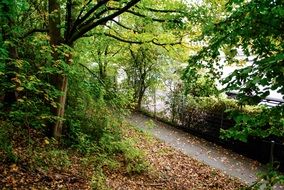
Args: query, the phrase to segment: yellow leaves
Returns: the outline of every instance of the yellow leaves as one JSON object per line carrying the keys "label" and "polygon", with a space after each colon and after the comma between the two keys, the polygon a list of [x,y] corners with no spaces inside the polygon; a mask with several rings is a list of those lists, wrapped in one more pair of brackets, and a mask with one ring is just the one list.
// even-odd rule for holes
{"label": "yellow leaves", "polygon": [[55,108],[57,108],[57,106],[56,102],[51,102],[51,105]]}
{"label": "yellow leaves", "polygon": [[24,90],[24,88],[20,86],[21,87],[17,87],[16,90],[17,91],[19,92]]}
{"label": "yellow leaves", "polygon": [[50,40],[50,36],[47,34],[42,33],[38,33],[35,35],[35,39],[34,37],[33,41],[35,44],[35,46],[37,42],[38,43],[40,41],[49,41]]}
{"label": "yellow leaves", "polygon": [[25,100],[18,98],[20,99],[17,99],[18,102],[23,103],[24,101]]}
{"label": "yellow leaves", "polygon": [[111,0],[107,2],[107,6],[110,7],[115,7],[119,5],[120,4],[116,1]]}
{"label": "yellow leaves", "polygon": [[4,44],[7,46],[13,46],[14,45],[12,41],[6,40],[5,39]]}
{"label": "yellow leaves", "polygon": [[18,68],[22,68],[24,61],[22,60],[17,59],[16,61],[15,59],[15,64]]}
{"label": "yellow leaves", "polygon": [[10,164],[10,171],[13,172],[18,172],[19,169],[17,165],[16,164],[12,164],[11,166]]}
{"label": "yellow leaves", "polygon": [[40,49],[44,50],[48,50],[50,47],[45,45],[40,47],[42,48]]}
{"label": "yellow leaves", "polygon": [[7,176],[7,180],[6,178],[7,183],[11,184],[15,184],[16,182],[16,181],[13,176],[9,176],[8,178]]}
{"label": "yellow leaves", "polygon": [[21,80],[17,77],[13,77],[15,78],[10,79],[16,83],[21,84]]}
{"label": "yellow leaves", "polygon": [[49,139],[44,139],[44,144],[47,145],[51,143],[47,140]]}

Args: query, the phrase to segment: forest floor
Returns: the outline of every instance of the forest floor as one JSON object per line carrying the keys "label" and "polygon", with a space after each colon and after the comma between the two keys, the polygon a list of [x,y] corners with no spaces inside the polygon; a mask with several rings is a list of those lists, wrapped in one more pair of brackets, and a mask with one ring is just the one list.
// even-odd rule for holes
{"label": "forest floor", "polygon": [[[0,159],[0,189],[4,190],[9,189],[16,189],[23,190],[28,189],[32,190],[43,189],[96,189],[101,190],[106,189],[123,190],[166,189],[164,190],[222,189],[226,190],[239,189],[246,186],[243,182],[205,164],[173,148],[150,135],[124,123],[121,127],[123,134],[123,139],[131,142],[139,151],[128,152],[128,158],[137,158],[137,153],[139,158],[143,157],[143,162],[139,162],[135,165],[127,165],[127,160],[121,158],[121,156],[116,156],[116,161],[108,160],[107,156],[99,156],[94,154],[82,155],[73,149],[55,148],[58,145],[50,139],[38,137],[36,141],[28,143],[24,140],[27,136],[15,139],[13,152],[20,158],[17,162],[12,164]],[[34,137],[38,135],[34,130],[31,135]]]}

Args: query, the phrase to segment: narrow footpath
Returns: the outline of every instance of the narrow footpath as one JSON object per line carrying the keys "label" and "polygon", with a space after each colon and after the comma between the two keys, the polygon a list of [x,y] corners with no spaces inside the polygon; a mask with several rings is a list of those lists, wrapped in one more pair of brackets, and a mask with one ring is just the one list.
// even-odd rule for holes
{"label": "narrow footpath", "polygon": [[262,166],[258,162],[233,152],[220,146],[197,137],[168,125],[157,121],[152,120],[148,117],[138,113],[133,113],[128,119],[129,123],[133,125],[144,131],[150,132],[152,134],[157,138],[163,141],[169,145],[181,151],[185,154],[194,158],[214,168],[221,170],[225,173],[231,176],[238,178],[249,185],[257,180],[256,173],[262,171]]}

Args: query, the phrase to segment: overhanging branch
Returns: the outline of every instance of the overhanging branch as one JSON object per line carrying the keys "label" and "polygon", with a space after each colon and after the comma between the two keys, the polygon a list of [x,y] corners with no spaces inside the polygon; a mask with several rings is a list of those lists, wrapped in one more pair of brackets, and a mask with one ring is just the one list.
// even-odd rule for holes
{"label": "overhanging branch", "polygon": [[[92,7],[81,19],[79,15],[73,25],[72,30],[72,32],[75,31],[76,28],[92,15],[97,9],[106,4],[109,0],[100,0],[97,4]],[[80,15],[82,14],[80,11]]]}
{"label": "overhanging branch", "polygon": [[147,10],[152,12],[161,13],[179,13],[183,14],[185,12],[178,10],[172,10],[160,9],[156,9],[148,7],[143,7],[143,8],[137,5],[138,6],[134,6],[137,8],[141,10]]}
{"label": "overhanging branch", "polygon": [[134,29],[124,25],[124,24],[121,23],[113,19],[112,21],[119,26],[127,30],[129,30],[133,31],[137,33],[140,33],[138,31]]}
{"label": "overhanging branch", "polygon": [[144,18],[148,18],[156,22],[165,22],[169,20],[157,18],[153,18],[142,14],[134,11],[132,10],[127,10],[126,12],[134,15],[140,17]]}
{"label": "overhanging branch", "polygon": [[177,42],[163,43],[159,42],[155,37],[151,42],[156,45],[161,46],[168,46],[169,45],[170,46],[182,44],[182,38],[178,41]]}
{"label": "overhanging branch", "polygon": [[102,35],[109,37],[124,43],[133,44],[140,44],[153,43],[154,45],[161,46],[171,46],[178,45],[182,44],[182,37],[179,41],[173,42],[168,42],[170,43],[164,42],[159,42],[157,38],[154,38],[150,40],[144,41],[139,41],[131,40],[124,38],[123,37],[108,33],[104,32],[105,33],[92,33],[89,35],[85,35],[82,37],[91,37],[95,35],[99,36]]}
{"label": "overhanging branch", "polygon": [[103,35],[114,39],[124,43],[133,44],[139,44],[148,43],[146,42],[138,41],[134,41],[123,38],[119,36],[114,35],[109,33],[103,32],[105,33],[93,33],[89,35],[85,35],[82,37],[90,37],[96,35],[101,36],[99,35]]}
{"label": "overhanging branch", "polygon": [[108,21],[113,19],[121,14],[125,12],[132,7],[137,4],[140,0],[131,0],[131,1],[124,6],[124,7],[113,13],[109,15],[95,21],[94,22],[87,25],[82,26],[82,27],[77,29],[77,31],[73,34],[72,35],[70,39],[68,40],[70,44],[76,40],[81,37],[89,31],[96,27],[97,26],[106,23]]}

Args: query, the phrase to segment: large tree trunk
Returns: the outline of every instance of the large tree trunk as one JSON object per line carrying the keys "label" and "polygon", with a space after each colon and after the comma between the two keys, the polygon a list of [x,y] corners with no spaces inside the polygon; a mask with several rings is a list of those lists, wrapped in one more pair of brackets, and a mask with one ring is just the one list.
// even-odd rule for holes
{"label": "large tree trunk", "polygon": [[136,110],[139,111],[141,110],[142,102],[142,98],[144,97],[140,96],[138,98]]}
{"label": "large tree trunk", "polygon": [[[52,109],[53,114],[58,118],[53,122],[52,132],[53,136],[57,139],[58,139],[62,136],[62,132],[63,120],[65,111],[65,107],[67,92],[68,80],[66,75],[55,74],[51,76],[52,78],[52,82],[55,87],[62,92],[62,94],[57,100],[57,107]],[[49,28],[50,44],[53,48],[53,61],[55,62],[60,59],[59,58],[56,48],[63,43],[63,37],[61,36],[60,27],[61,22],[60,17],[60,5],[58,1],[59,0],[50,0],[48,1],[49,5]]]}
{"label": "large tree trunk", "polygon": [[59,139],[61,137],[62,133],[63,120],[65,112],[65,107],[67,94],[68,84],[68,79],[66,75],[59,75],[61,76],[57,76],[56,85],[57,89],[59,89],[62,93],[62,95],[58,98],[57,102],[59,106],[55,108],[54,109],[53,111],[54,115],[58,117],[58,118],[53,125],[53,136],[57,139]]}

